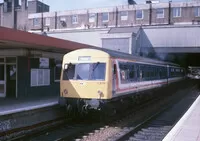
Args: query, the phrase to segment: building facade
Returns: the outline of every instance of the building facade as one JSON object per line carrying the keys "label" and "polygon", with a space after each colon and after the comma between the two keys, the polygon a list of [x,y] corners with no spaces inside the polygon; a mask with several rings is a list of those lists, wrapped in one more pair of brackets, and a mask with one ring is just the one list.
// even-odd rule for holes
{"label": "building facade", "polygon": [[126,5],[114,7],[101,8],[89,9],[76,10],[56,12],[45,12],[42,17],[42,13],[34,13],[28,15],[28,22],[30,26],[30,30],[34,30],[39,29],[43,18],[44,25],[47,29],[51,31],[58,30],[83,29],[96,28],[121,27],[126,26],[135,26],[162,25],[185,24],[200,24],[200,2],[196,1],[191,1],[189,2],[180,2],[158,3],[153,3],[130,5]]}
{"label": "building facade", "polygon": [[49,12],[49,6],[37,0],[30,0],[32,1],[24,0],[4,0],[4,2],[0,4],[0,26],[17,29],[26,31],[30,28],[28,24],[28,15],[32,13]]}

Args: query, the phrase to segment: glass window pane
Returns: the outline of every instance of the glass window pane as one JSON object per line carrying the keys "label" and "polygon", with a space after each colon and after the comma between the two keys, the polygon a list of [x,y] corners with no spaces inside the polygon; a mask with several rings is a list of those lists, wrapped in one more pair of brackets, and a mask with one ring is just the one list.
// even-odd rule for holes
{"label": "glass window pane", "polygon": [[88,64],[77,64],[76,67],[76,71],[77,79],[80,80],[78,79],[83,80],[88,80],[89,79],[89,75],[90,71],[89,73],[90,69],[90,65]]}
{"label": "glass window pane", "polygon": [[16,57],[7,57],[6,59],[6,63],[16,63]]}
{"label": "glass window pane", "polygon": [[94,63],[92,68],[92,72],[91,79],[94,80],[104,80],[105,78],[105,63],[101,63],[97,64],[99,63]]}
{"label": "glass window pane", "polygon": [[108,13],[102,13],[102,20],[104,21],[108,21],[109,20]]}
{"label": "glass window pane", "polygon": [[4,80],[4,65],[2,64],[0,64],[0,80]]}
{"label": "glass window pane", "polygon": [[94,13],[90,13],[89,16],[89,21],[90,23],[95,22],[96,18],[96,14]]}
{"label": "glass window pane", "polygon": [[143,14],[142,10],[136,10],[136,18],[138,19],[142,19],[143,18]]}
{"label": "glass window pane", "polygon": [[76,80],[105,80],[105,73],[106,63],[80,63],[82,64],[78,64],[68,65],[68,66],[66,70],[64,70],[63,75],[63,80],[67,80],[71,79]]}

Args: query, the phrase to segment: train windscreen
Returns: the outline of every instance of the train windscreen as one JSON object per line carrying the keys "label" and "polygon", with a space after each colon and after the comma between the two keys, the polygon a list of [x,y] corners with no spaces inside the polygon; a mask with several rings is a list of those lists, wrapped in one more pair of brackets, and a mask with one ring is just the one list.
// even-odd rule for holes
{"label": "train windscreen", "polygon": [[66,64],[64,65],[68,67],[65,67],[65,68],[63,72],[63,80],[98,80],[102,81],[105,80],[106,63],[102,63],[96,62],[98,63],[85,63],[73,64],[69,63],[71,64]]}

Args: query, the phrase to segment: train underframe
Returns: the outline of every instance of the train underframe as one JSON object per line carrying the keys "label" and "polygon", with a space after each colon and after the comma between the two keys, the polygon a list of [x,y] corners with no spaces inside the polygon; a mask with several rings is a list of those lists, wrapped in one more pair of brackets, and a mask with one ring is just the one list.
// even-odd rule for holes
{"label": "train underframe", "polygon": [[154,92],[158,90],[160,88],[153,88],[155,89],[148,90],[141,92],[137,93],[133,93],[128,95],[117,97],[110,99],[106,100],[102,99],[85,99],[67,98],[61,97],[59,101],[60,105],[64,106],[66,107],[66,111],[68,115],[86,115],[92,112],[96,112],[110,116],[114,115],[118,112],[121,112],[132,106],[139,104],[143,102],[147,101],[156,96],[156,95]]}
{"label": "train underframe", "polygon": [[[117,97],[110,99],[105,100],[101,99],[87,99],[67,98],[61,97],[59,100],[60,105],[65,106],[66,108],[67,115],[86,115],[90,113],[91,112],[96,112],[109,116],[115,115],[118,112],[122,112],[128,108],[134,107],[134,106],[148,101],[152,99],[153,98],[161,96],[161,97],[172,92],[169,91],[179,88],[177,86],[178,81],[174,83],[168,84],[161,87],[150,89],[136,93],[129,94],[124,96]],[[181,84],[182,82],[182,81],[180,82]]]}

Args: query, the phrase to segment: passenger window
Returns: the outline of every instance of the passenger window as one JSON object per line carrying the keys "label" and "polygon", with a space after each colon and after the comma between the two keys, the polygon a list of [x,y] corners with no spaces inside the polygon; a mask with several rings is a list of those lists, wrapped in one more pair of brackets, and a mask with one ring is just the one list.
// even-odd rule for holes
{"label": "passenger window", "polygon": [[132,79],[134,78],[135,74],[134,70],[135,72],[134,68],[134,65],[133,65],[129,68],[131,68],[129,74],[129,78]]}

